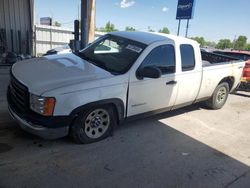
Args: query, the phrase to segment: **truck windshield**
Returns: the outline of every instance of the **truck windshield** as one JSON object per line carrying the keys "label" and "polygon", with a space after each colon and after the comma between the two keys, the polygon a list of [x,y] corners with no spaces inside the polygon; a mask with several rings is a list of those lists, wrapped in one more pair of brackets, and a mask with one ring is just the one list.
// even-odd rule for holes
{"label": "truck windshield", "polygon": [[115,36],[108,34],[98,39],[88,47],[81,51],[75,54],[91,63],[112,73],[113,74],[122,74],[128,71],[146,47],[147,45],[131,40],[124,38]]}

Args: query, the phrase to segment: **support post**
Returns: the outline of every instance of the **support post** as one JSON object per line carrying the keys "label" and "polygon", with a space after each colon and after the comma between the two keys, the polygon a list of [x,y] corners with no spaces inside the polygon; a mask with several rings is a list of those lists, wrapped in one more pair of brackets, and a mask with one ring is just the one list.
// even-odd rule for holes
{"label": "support post", "polygon": [[26,42],[27,40],[26,44],[27,42],[26,50],[26,54],[30,54],[31,56],[31,43],[32,35],[32,31],[26,31]]}
{"label": "support post", "polygon": [[79,20],[75,20],[74,23],[74,40],[79,41],[79,27],[80,23]]}
{"label": "support post", "polygon": [[37,56],[37,29],[35,24],[34,29],[34,50],[32,55]]}
{"label": "support post", "polygon": [[96,0],[89,0],[90,2],[89,20],[89,24],[88,27],[89,31],[88,38],[88,43],[93,42],[95,38],[95,13],[96,7],[95,9]]}
{"label": "support post", "polygon": [[21,54],[22,52],[22,44],[21,31],[19,30],[17,31],[18,35],[18,53]]}
{"label": "support post", "polygon": [[188,18],[186,28],[186,32],[185,36],[187,39],[188,35],[189,23],[189,19]]}
{"label": "support post", "polygon": [[13,29],[11,29],[11,51],[14,52],[14,40]]}
{"label": "support post", "polygon": [[96,0],[81,0],[81,48],[82,48],[86,47],[88,43],[93,41],[95,37],[95,4]]}
{"label": "support post", "polygon": [[85,48],[87,46],[88,40],[87,42],[88,30],[88,16],[89,4],[89,0],[81,0],[81,49]]}
{"label": "support post", "polygon": [[50,49],[52,49],[52,26],[50,26]]}
{"label": "support post", "polygon": [[181,19],[179,19],[178,28],[177,36],[178,35],[179,36],[180,29]]}

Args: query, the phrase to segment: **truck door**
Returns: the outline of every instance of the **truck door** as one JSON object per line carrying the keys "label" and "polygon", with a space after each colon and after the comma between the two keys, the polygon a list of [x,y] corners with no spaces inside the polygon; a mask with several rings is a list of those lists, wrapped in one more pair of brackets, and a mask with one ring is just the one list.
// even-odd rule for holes
{"label": "truck door", "polygon": [[201,60],[195,58],[198,58],[200,53],[198,45],[195,49],[192,45],[188,44],[181,44],[179,48],[180,50],[180,58],[181,66],[179,66],[178,73],[177,77],[178,87],[177,97],[175,103],[175,107],[179,107],[189,105],[187,104],[192,104],[196,98],[200,88],[202,73]]}
{"label": "truck door", "polygon": [[176,97],[177,85],[175,81],[176,64],[175,61],[175,47],[171,44],[167,44],[165,45],[157,46],[150,52],[142,62],[137,70],[142,68],[146,66],[154,65],[158,67],[162,71],[162,75],[159,79],[147,78],[139,79],[135,76],[131,76],[129,87],[128,99],[127,112],[127,116],[132,116],[134,115],[157,110],[165,110],[170,109],[173,105]]}

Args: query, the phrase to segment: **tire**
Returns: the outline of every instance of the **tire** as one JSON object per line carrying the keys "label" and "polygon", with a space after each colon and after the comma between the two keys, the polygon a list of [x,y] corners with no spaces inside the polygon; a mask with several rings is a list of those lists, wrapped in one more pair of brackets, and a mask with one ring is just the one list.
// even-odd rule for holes
{"label": "tire", "polygon": [[110,106],[97,106],[92,108],[91,108],[84,112],[81,112],[77,118],[76,119],[71,128],[70,134],[76,143],[81,144],[86,144],[96,142],[101,140],[111,135],[113,131],[113,129],[116,125],[116,116],[114,112],[114,109]]}
{"label": "tire", "polygon": [[206,100],[206,104],[209,108],[217,110],[215,109],[221,109],[223,107],[227,100],[229,92],[229,84],[225,82],[224,82],[220,84],[216,87],[216,88],[211,98],[207,101]]}

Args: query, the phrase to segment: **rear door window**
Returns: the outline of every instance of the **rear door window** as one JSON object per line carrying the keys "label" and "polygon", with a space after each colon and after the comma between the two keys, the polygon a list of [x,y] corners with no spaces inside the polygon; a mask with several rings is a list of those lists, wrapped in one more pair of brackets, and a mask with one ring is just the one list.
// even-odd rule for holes
{"label": "rear door window", "polygon": [[189,71],[194,69],[195,67],[195,59],[193,46],[188,44],[183,44],[181,45],[180,46],[181,59],[182,65],[182,69],[183,73],[185,71]]}

